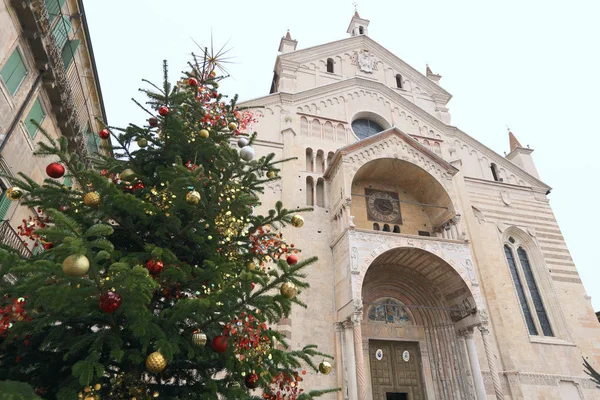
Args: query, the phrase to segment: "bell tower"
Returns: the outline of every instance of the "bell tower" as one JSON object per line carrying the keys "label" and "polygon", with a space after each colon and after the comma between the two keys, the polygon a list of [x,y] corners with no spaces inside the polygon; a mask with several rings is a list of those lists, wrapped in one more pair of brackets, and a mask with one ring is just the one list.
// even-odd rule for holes
{"label": "bell tower", "polygon": [[[355,7],[355,11],[347,30],[347,33],[353,36],[364,35],[368,35],[368,26],[370,21],[361,17]],[[356,7],[356,2],[355,5]]]}

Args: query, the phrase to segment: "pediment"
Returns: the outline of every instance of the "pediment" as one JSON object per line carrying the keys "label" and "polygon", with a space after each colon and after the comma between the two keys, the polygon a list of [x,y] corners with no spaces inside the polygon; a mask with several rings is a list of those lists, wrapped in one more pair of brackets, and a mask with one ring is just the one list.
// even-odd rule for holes
{"label": "pediment", "polygon": [[323,176],[327,179],[337,170],[340,163],[348,162],[351,164],[356,164],[357,168],[364,163],[381,158],[394,158],[404,160],[412,163],[420,167],[442,181],[452,178],[458,171],[458,169],[402,131],[397,128],[393,127],[375,135],[341,148],[336,152],[331,163]]}
{"label": "pediment", "polygon": [[402,76],[410,80],[415,86],[420,88],[423,92],[438,99],[445,104],[452,98],[451,94],[425,76],[425,75],[402,60],[369,37],[370,36],[360,35],[292,52],[280,55],[278,57],[276,65],[293,65],[297,68],[305,67],[309,65],[337,55],[347,54],[353,57],[365,50],[372,54],[377,62],[382,62],[385,68],[390,68],[402,74]]}

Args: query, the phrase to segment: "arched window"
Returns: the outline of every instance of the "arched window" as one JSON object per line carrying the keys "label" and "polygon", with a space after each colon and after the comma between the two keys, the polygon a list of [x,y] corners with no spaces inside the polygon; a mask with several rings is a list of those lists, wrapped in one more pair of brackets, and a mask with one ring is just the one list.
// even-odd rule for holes
{"label": "arched window", "polygon": [[362,35],[364,34],[364,28],[363,26],[359,26],[359,34]]}
{"label": "arched window", "polygon": [[390,232],[390,226],[388,224],[384,224],[383,229],[384,232]]}
{"label": "arched window", "polygon": [[327,61],[327,72],[330,73],[334,73],[334,60],[332,58],[328,58]]}
{"label": "arched window", "polygon": [[384,128],[376,122],[368,119],[361,118],[353,121],[351,125],[353,130],[357,137],[361,140],[374,135],[384,130]]}
{"label": "arched window", "polygon": [[315,167],[315,172],[322,173],[324,172],[324,154],[323,150],[318,150],[317,153],[315,160],[315,164],[314,169]]}
{"label": "arched window", "polygon": [[321,137],[321,124],[319,120],[315,119],[314,118],[311,124],[312,132],[311,136],[314,137]]}
{"label": "arched window", "polygon": [[308,176],[306,179],[306,203],[309,207],[314,205],[314,181],[312,177]]}
{"label": "arched window", "polygon": [[306,136],[310,135],[309,134],[309,125],[308,121],[306,117],[301,117],[301,135]]}
{"label": "arched window", "polygon": [[497,167],[495,163],[491,163],[490,166],[490,167],[494,181],[502,181],[501,177],[500,179],[499,177],[499,173]]}
{"label": "arched window", "polygon": [[378,223],[374,223],[373,226],[373,230],[378,231],[380,230],[380,227]]}
{"label": "arched window", "polygon": [[400,227],[398,225],[394,225],[393,232],[396,233],[400,233]]}
{"label": "arched window", "polygon": [[307,172],[314,172],[313,167],[312,159],[313,157],[313,151],[311,148],[307,148],[306,151],[306,165],[305,167]]}
{"label": "arched window", "polygon": [[[540,331],[544,336],[554,336],[554,334],[548,316],[546,312],[538,286],[535,280],[527,252],[520,245],[516,251],[518,258],[515,258],[514,247],[508,243],[504,245],[504,250],[510,272],[525,321],[530,335],[539,335]],[[514,243],[512,236],[509,240],[510,244]]]}
{"label": "arched window", "polygon": [[401,88],[403,88],[402,83],[402,76],[399,74],[397,74],[396,77],[396,82],[397,88],[403,89]]}
{"label": "arched window", "polygon": [[331,164],[333,160],[334,154],[333,152],[328,152],[327,159],[327,166],[329,167]]}
{"label": "arched window", "polygon": [[323,127],[324,137],[326,140],[330,140],[333,141],[334,139],[334,128],[332,123],[328,121],[326,121]]}
{"label": "arched window", "polygon": [[325,196],[324,179],[320,177],[317,181],[316,190],[316,205],[319,207],[325,207]]}
{"label": "arched window", "polygon": [[336,127],[336,141],[345,142],[346,140],[346,132],[344,127],[342,124],[338,124]]}

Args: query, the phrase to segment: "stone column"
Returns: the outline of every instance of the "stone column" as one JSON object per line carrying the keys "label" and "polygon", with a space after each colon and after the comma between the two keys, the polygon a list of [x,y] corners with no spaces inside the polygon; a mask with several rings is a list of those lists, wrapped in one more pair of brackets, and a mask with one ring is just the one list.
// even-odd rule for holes
{"label": "stone column", "polygon": [[493,352],[489,338],[489,330],[488,325],[485,323],[478,326],[478,328],[481,333],[489,369],[491,375],[494,388],[497,400],[501,400],[504,399],[502,387],[496,363],[495,356]]}
{"label": "stone column", "polygon": [[476,394],[478,400],[486,400],[486,394],[485,387],[477,354],[475,343],[473,337],[473,328],[469,328],[463,332],[463,336],[465,337],[466,345],[470,363]]}
{"label": "stone column", "polygon": [[[312,188],[312,201],[313,207],[316,207],[317,205],[317,181],[318,180],[314,179],[312,181],[313,190]],[[313,161],[314,163],[314,158]]]}
{"label": "stone column", "polygon": [[[335,364],[336,370],[335,368],[337,383],[338,387],[344,388],[344,378],[343,367],[344,363],[343,346],[342,336],[343,334],[343,327],[342,323],[335,323]],[[344,391],[342,390],[338,391],[336,396],[337,400],[344,400]]]}
{"label": "stone column", "polygon": [[[311,160],[311,172],[316,172],[316,155],[314,155]],[[312,122],[311,124],[311,135],[312,133]]]}
{"label": "stone column", "polygon": [[366,379],[364,357],[361,327],[362,314],[356,313],[352,315],[353,334],[354,342],[355,362],[358,400],[366,400]]}
{"label": "stone column", "polygon": [[343,323],[343,340],[344,344],[343,348],[344,354],[344,380],[346,384],[346,393],[344,393],[344,399],[353,400],[358,398],[357,389],[357,384],[356,361],[354,348],[353,325],[351,321],[348,320]]}
{"label": "stone column", "polygon": [[362,344],[363,348],[363,354],[365,358],[365,366],[366,388],[366,400],[373,400],[372,393],[372,381],[370,361],[369,342],[368,338],[363,338]]}

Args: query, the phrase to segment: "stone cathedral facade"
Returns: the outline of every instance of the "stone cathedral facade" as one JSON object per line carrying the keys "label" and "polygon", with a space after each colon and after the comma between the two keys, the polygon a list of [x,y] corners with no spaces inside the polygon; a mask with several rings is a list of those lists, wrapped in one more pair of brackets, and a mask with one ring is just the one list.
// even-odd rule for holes
{"label": "stone cathedral facade", "polygon": [[282,166],[280,181],[268,185],[261,202],[266,209],[281,199],[287,208],[313,206],[315,211],[304,215],[306,222],[302,229],[285,229],[286,238],[320,260],[306,270],[311,287],[298,295],[309,307],[295,309],[290,318],[279,322],[278,329],[286,334],[292,346],[317,343],[322,351],[335,356],[331,375],[307,374],[303,386],[310,388],[340,387],[341,391],[326,398],[343,400],[504,399],[600,399],[600,392],[583,371],[582,357],[600,370],[600,327],[549,204],[550,187],[539,178],[529,149],[522,146],[511,132],[509,153],[504,158],[452,124],[447,104],[451,97],[428,66],[424,75],[368,37],[369,21],[355,13],[348,27],[349,38],[297,51],[297,42],[288,35],[281,39],[270,94],[241,104],[257,112],[260,121],[253,127],[259,134],[255,147],[258,156],[273,152],[280,158],[298,157]]}

